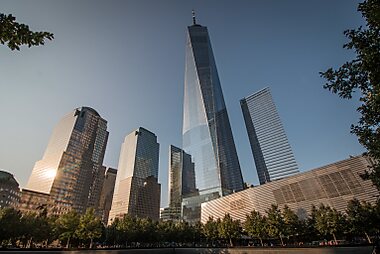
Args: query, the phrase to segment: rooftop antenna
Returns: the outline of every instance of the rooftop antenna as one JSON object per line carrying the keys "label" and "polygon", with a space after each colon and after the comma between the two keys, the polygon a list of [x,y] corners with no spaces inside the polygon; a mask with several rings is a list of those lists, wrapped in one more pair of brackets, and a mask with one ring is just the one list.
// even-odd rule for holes
{"label": "rooftop antenna", "polygon": [[192,12],[193,25],[196,25],[196,21],[195,12],[193,9]]}

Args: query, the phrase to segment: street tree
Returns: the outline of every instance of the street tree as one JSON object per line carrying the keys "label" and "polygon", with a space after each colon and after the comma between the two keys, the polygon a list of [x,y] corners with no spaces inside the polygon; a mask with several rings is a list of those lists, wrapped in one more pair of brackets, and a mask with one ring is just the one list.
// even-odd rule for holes
{"label": "street tree", "polygon": [[177,238],[177,231],[175,223],[172,221],[160,221],[157,226],[157,231],[159,235],[159,240],[162,242],[174,242]]}
{"label": "street tree", "polygon": [[287,238],[290,239],[290,237],[296,237],[301,231],[301,223],[296,213],[292,210],[286,205],[285,205],[283,211],[282,209],[282,214],[284,222],[284,233]]}
{"label": "street tree", "polygon": [[69,212],[65,214],[64,214],[57,219],[55,225],[55,230],[57,234],[59,239],[62,241],[66,241],[66,248],[70,248],[70,242],[75,236],[76,238],[76,231],[78,228],[80,220],[80,215],[74,210],[73,210]]}
{"label": "street tree", "polygon": [[330,68],[324,72],[320,72],[321,77],[325,78],[327,82],[323,87],[345,99],[352,99],[354,93],[358,91],[360,106],[356,109],[360,114],[359,122],[351,126],[351,132],[357,135],[359,141],[366,149],[369,156],[374,159],[372,169],[365,174],[364,178],[372,180],[373,184],[380,190],[380,89],[380,15],[380,0],[367,0],[358,5],[358,9],[361,13],[366,22],[366,26],[344,31],[344,35],[348,38],[348,42],[342,48],[355,51],[356,57],[352,60],[345,63],[337,69]]}
{"label": "street tree", "polygon": [[85,214],[83,214],[80,218],[78,227],[75,233],[78,237],[80,239],[86,241],[90,240],[90,243],[89,248],[92,248],[94,239],[100,238],[102,234],[103,229],[103,225],[100,218],[95,215],[95,211],[94,208],[90,208],[88,209],[87,209]]}
{"label": "street tree", "polygon": [[267,232],[266,225],[267,227],[266,217],[261,215],[260,213],[254,210],[250,212],[250,214],[246,216],[246,220],[244,224],[244,229],[250,237],[254,238],[258,238],[260,241],[262,247],[263,245],[263,238],[267,236]]}
{"label": "street tree", "polygon": [[376,218],[377,217],[375,213],[375,207],[370,204],[371,203],[365,202],[361,203],[358,199],[353,199],[348,203],[346,211],[350,232],[356,235],[365,235],[369,243],[372,243],[369,235],[373,232],[377,223]]}
{"label": "street tree", "polygon": [[316,228],[320,233],[321,235],[325,236],[332,235],[334,239],[335,243],[337,243],[337,237],[336,239],[337,234],[341,234],[344,233],[346,224],[346,219],[344,215],[336,210],[322,204],[321,204],[318,210],[316,217]]}
{"label": "street tree", "polygon": [[8,243],[8,241],[12,241],[15,242],[15,238],[20,236],[22,224],[21,223],[21,213],[13,208],[9,207],[4,208],[0,209],[0,245],[4,242]]}
{"label": "street tree", "polygon": [[193,230],[192,229],[193,237],[193,241],[197,242],[201,242],[204,238],[203,225],[201,222],[198,222],[196,223],[192,226]]}
{"label": "street tree", "polygon": [[233,220],[231,216],[228,214],[226,214],[221,221],[218,228],[219,236],[223,239],[229,240],[230,246],[233,246],[233,241],[231,240],[239,238],[241,236],[241,232],[240,221],[236,220]]}
{"label": "street tree", "polygon": [[136,238],[137,239],[142,242],[154,242],[156,238],[156,223],[151,220],[153,219],[147,218],[136,218],[136,230],[137,228],[136,235],[137,233]]}
{"label": "street tree", "polygon": [[283,216],[280,209],[279,209],[277,205],[272,204],[270,208],[266,211],[267,215],[267,225],[268,235],[272,237],[279,238],[280,238],[281,244],[284,245],[283,239],[285,232],[285,224]]}
{"label": "street tree", "polygon": [[[209,218],[205,224],[203,226],[203,233],[208,241],[211,241],[212,245],[214,245],[214,243],[219,237],[218,226],[218,222],[211,217],[209,217]],[[219,222],[220,224],[220,219]]]}
{"label": "street tree", "polygon": [[319,236],[320,234],[316,227],[316,220],[318,213],[318,208],[314,205],[312,205],[311,211],[307,218],[303,223],[303,239],[307,241],[309,241],[316,240]]}

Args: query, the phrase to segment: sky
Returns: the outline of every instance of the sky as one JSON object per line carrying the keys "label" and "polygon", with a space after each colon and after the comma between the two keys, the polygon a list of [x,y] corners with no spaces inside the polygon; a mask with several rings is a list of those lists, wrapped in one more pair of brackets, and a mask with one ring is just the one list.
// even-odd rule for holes
{"label": "sky", "polygon": [[198,23],[208,27],[209,33],[244,179],[248,184],[259,184],[240,106],[239,100],[265,87],[269,87],[300,170],[306,171],[359,154],[364,151],[354,135],[350,133],[350,125],[358,121],[359,115],[356,110],[359,104],[357,95],[351,100],[344,100],[322,88],[325,82],[318,73],[331,67],[337,67],[355,57],[354,52],[341,48],[348,41],[343,34],[343,30],[356,28],[364,22],[357,8],[358,1],[342,0],[279,1],[271,0],[210,0],[206,1],[144,0],[77,1],[39,0],[30,1],[12,0],[1,0],[0,12],[14,15],[18,22],[28,24],[33,31],[48,31],[54,33],[55,39],[42,46],[29,48],[23,45],[20,51],[13,51],[0,44],[0,168],[15,175],[21,187],[25,187],[35,162],[41,159],[53,129],[60,119],[74,108],[85,106],[93,107],[108,123],[109,138],[104,162],[105,166],[117,167],[121,145],[126,135],[141,126],[155,133],[160,144],[159,181],[162,185],[161,196],[161,207],[168,205],[168,176],[169,144],[181,147],[186,28],[192,23],[191,10],[195,10]]}

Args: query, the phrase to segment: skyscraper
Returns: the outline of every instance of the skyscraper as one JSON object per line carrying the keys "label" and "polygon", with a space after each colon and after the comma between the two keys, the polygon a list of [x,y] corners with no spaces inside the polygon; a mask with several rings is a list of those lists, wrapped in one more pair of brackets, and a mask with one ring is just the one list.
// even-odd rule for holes
{"label": "skyscraper", "polygon": [[94,109],[87,107],[82,107],[74,110],[62,118],[54,130],[44,154],[42,160],[36,162],[27,185],[27,189],[39,192],[50,194],[54,204],[53,213],[58,214],[64,213],[72,209],[82,213],[89,207],[97,207],[101,190],[101,185],[98,181],[102,181],[103,173],[102,165],[108,137],[107,122]]}
{"label": "skyscraper", "polygon": [[195,165],[196,186],[199,191],[200,195],[223,196],[243,189],[243,183],[242,176],[223,95],[212,50],[207,28],[196,23],[193,14],[193,25],[188,27],[186,50],[186,66],[185,71],[184,94],[183,135],[183,148],[186,153],[190,154]]}
{"label": "skyscraper", "polygon": [[170,157],[169,162],[169,185],[170,199],[169,207],[181,209],[182,198],[186,196],[197,192],[195,184],[194,164],[191,159],[190,155],[186,153],[181,149],[172,145],[171,144],[169,154]]}
{"label": "skyscraper", "polygon": [[100,197],[99,206],[99,211],[101,212],[102,216],[102,220],[105,224],[108,222],[108,218],[111,207],[115,184],[117,174],[117,170],[110,167],[106,169],[104,176],[104,180],[102,185],[102,189]]}
{"label": "skyscraper", "polygon": [[155,134],[141,127],[125,137],[124,143],[122,145],[119,159],[118,170],[113,198],[112,205],[109,217],[109,223],[112,223],[113,219],[117,217],[121,217],[125,214],[141,217],[147,217],[155,220],[159,220],[160,196],[160,185],[158,181],[159,145]]}
{"label": "skyscraper", "polygon": [[19,184],[12,174],[2,170],[0,170],[0,210],[1,208],[10,207],[17,208],[19,204],[21,194],[20,191]]}
{"label": "skyscraper", "polygon": [[258,175],[260,184],[264,184],[273,180],[283,178],[295,174],[299,172],[298,167],[281,122],[271,95],[269,88],[265,88],[241,100],[240,102],[245,122]]}

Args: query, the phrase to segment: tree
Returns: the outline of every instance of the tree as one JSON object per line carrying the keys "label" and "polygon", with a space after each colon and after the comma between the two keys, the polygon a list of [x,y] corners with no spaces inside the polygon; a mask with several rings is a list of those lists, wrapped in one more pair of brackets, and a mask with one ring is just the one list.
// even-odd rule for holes
{"label": "tree", "polygon": [[261,215],[260,213],[254,210],[248,215],[247,214],[246,220],[244,224],[244,228],[248,235],[253,238],[259,238],[261,245],[263,247],[263,243],[262,239],[266,236],[267,231],[266,228],[266,217]]}
{"label": "tree", "polygon": [[343,214],[339,212],[335,209],[331,209],[329,206],[325,206],[321,204],[317,212],[316,219],[316,228],[323,236],[332,235],[336,244],[337,240],[336,235],[340,233],[343,233],[345,228],[346,220]]}
{"label": "tree", "polygon": [[197,222],[192,226],[193,230],[192,228],[193,238],[192,236],[193,240],[193,241],[197,242],[201,242],[202,239],[204,239],[203,224],[201,222]]}
{"label": "tree", "polygon": [[371,170],[366,173],[365,178],[372,180],[373,184],[380,190],[380,90],[380,70],[379,66],[380,60],[380,1],[376,0],[367,0],[359,4],[358,8],[366,22],[366,28],[360,27],[354,30],[345,30],[344,35],[348,38],[349,42],[344,44],[343,48],[355,51],[356,55],[355,59],[344,64],[336,70],[330,68],[324,72],[320,72],[321,77],[325,78],[327,82],[323,87],[345,99],[351,99],[353,94],[358,90],[360,94],[359,100],[361,104],[357,110],[361,115],[357,124],[351,126],[351,132],[357,135],[359,141],[366,149],[369,156],[375,160]]}
{"label": "tree", "polygon": [[135,241],[137,233],[137,223],[136,218],[131,216],[127,214],[125,214],[122,219],[116,221],[116,227],[118,235],[119,244],[124,244],[124,242],[126,247],[129,240],[130,243],[131,242]]}
{"label": "tree", "polygon": [[184,242],[182,243],[191,242],[193,239],[193,227],[187,222],[186,222],[183,221],[176,224],[177,238],[177,242]]}
{"label": "tree", "polygon": [[159,221],[161,222],[157,225],[157,229],[159,236],[159,240],[162,242],[174,242],[177,238],[177,232],[175,223],[172,221]]}
{"label": "tree", "polygon": [[2,245],[2,242],[5,241],[14,240],[15,238],[20,236],[21,224],[21,213],[13,208],[9,207],[4,208],[0,209],[0,245]]}
{"label": "tree", "polygon": [[316,205],[312,205],[311,212],[306,221],[304,229],[304,237],[309,241],[315,240],[318,235],[319,237],[319,232],[317,229],[316,222],[319,211],[318,210],[315,206]]}
{"label": "tree", "polygon": [[285,231],[285,223],[281,212],[277,205],[272,204],[271,208],[266,211],[267,215],[267,226],[268,234],[273,237],[279,237],[282,245],[284,245],[283,238]]}
{"label": "tree", "polygon": [[138,241],[145,242],[152,242],[155,240],[156,232],[156,223],[151,220],[153,219],[147,218],[136,218],[136,226],[137,224],[136,230],[137,228],[136,235],[137,233],[136,239],[138,239]]}
{"label": "tree", "polygon": [[95,212],[94,208],[91,208],[87,209],[85,214],[80,217],[80,219],[78,227],[75,233],[78,237],[79,239],[84,240],[90,240],[90,244],[89,248],[92,248],[93,244],[93,240],[98,238],[101,237],[103,229],[103,225],[100,218],[95,216]]}
{"label": "tree", "polygon": [[218,230],[218,222],[213,219],[213,217],[209,217],[208,221],[204,224],[203,229],[203,233],[205,236],[207,240],[212,242],[212,245],[214,245],[214,241],[217,240],[219,235]]}
{"label": "tree", "polygon": [[369,234],[373,233],[374,230],[377,223],[376,220],[375,207],[370,204],[371,203],[366,202],[360,203],[360,200],[354,199],[348,203],[346,211],[347,213],[347,219],[350,226],[350,231],[357,235],[361,235],[359,234],[365,235],[369,243],[372,243]]}
{"label": "tree", "polygon": [[229,240],[230,246],[233,246],[233,242],[232,239],[235,239],[241,236],[241,231],[240,222],[237,220],[233,220],[229,214],[226,214],[219,225],[218,231],[221,238]]}
{"label": "tree", "polygon": [[48,208],[44,207],[40,209],[38,214],[33,218],[33,226],[32,231],[33,237],[33,241],[38,243],[43,242],[44,246],[47,246],[48,240],[49,242],[49,236],[53,234],[52,233],[53,230],[51,221],[47,215],[47,209]]}
{"label": "tree", "polygon": [[287,238],[294,237],[298,235],[300,231],[301,227],[301,223],[298,217],[295,213],[295,212],[290,209],[286,204],[283,209],[282,214],[284,222],[284,233]]}
{"label": "tree", "polygon": [[44,45],[46,39],[51,40],[55,37],[51,32],[34,32],[30,30],[28,25],[22,24],[16,22],[16,18],[10,14],[8,15],[0,13],[0,43],[4,45],[6,44],[11,50],[20,50],[20,45],[28,45],[28,47],[42,45]]}
{"label": "tree", "polygon": [[117,237],[121,234],[120,233],[117,228],[117,226],[119,223],[119,218],[115,218],[112,222],[110,226],[109,224],[106,229],[106,240],[107,245],[110,245],[114,247],[117,245],[115,244],[120,244],[120,239]]}
{"label": "tree", "polygon": [[60,240],[66,240],[66,248],[70,248],[70,240],[74,238],[75,236],[76,231],[78,228],[80,220],[80,217],[78,213],[74,210],[71,211],[63,215],[57,219],[55,225],[55,229],[57,233]]}
{"label": "tree", "polygon": [[25,248],[31,248],[33,245],[33,238],[35,234],[35,231],[37,227],[37,214],[34,212],[28,212],[23,214],[22,213],[21,222],[22,226],[21,235],[22,241]]}

